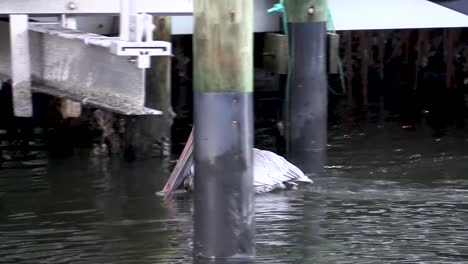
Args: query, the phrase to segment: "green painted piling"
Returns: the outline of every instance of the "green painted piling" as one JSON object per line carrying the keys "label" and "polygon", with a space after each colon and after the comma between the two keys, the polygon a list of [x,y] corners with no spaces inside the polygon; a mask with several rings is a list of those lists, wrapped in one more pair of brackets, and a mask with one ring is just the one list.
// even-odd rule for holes
{"label": "green painted piling", "polygon": [[196,0],[194,4],[194,15],[195,21],[193,38],[194,64],[194,156],[195,166],[194,189],[194,252],[196,258],[230,259],[235,258],[249,259],[255,255],[254,232],[253,143],[253,0]]}
{"label": "green painted piling", "polygon": [[194,88],[196,92],[224,92],[228,91],[245,92],[253,92],[253,4],[245,0],[196,0],[194,6],[194,10],[195,24],[193,37],[194,63]]}
{"label": "green painted piling", "polygon": [[286,119],[287,153],[289,159],[295,163],[307,173],[320,173],[325,164],[327,136],[327,96],[326,44],[328,9],[328,0],[285,0],[284,5],[288,20],[287,21],[289,36],[291,67],[286,99]]}

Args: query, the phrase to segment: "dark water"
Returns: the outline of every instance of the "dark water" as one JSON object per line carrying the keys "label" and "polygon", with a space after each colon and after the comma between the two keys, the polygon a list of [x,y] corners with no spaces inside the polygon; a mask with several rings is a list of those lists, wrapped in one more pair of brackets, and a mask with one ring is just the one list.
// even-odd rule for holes
{"label": "dark water", "polygon": [[[347,134],[339,130],[330,131],[329,165],[324,176],[316,178],[313,186],[294,191],[256,196],[257,263],[468,263],[468,135],[459,132],[439,140],[431,137],[430,131],[405,132],[398,128],[386,128],[369,127]],[[191,263],[192,203],[190,196],[180,195],[170,203],[165,203],[155,193],[160,191],[172,165],[167,161],[155,160],[132,163],[126,163],[77,154],[76,158],[63,160],[51,159],[39,152],[31,162],[14,167],[8,162],[0,172],[0,202],[0,263]]]}

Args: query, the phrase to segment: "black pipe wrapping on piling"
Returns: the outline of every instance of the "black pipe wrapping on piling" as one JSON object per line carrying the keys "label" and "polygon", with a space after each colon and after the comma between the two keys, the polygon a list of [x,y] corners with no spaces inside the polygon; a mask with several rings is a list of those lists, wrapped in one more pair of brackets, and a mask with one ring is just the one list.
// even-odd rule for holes
{"label": "black pipe wrapping on piling", "polygon": [[194,136],[194,154],[195,166],[194,189],[194,252],[196,258],[250,258],[255,255],[254,232],[254,200],[253,177],[253,94],[242,92],[221,92],[217,93],[194,93],[194,119],[195,123]]}
{"label": "black pipe wrapping on piling", "polygon": [[288,158],[295,163],[306,173],[320,173],[325,165],[326,159],[327,129],[327,82],[326,59],[326,22],[306,22],[302,23],[289,23],[291,50],[292,68],[290,80],[288,119]]}

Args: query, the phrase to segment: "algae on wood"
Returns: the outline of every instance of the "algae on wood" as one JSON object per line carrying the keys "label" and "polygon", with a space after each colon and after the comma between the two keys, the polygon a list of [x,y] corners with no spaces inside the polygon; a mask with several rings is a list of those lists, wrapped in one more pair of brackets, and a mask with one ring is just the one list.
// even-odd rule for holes
{"label": "algae on wood", "polygon": [[226,92],[230,91],[245,92],[253,92],[253,86],[253,4],[247,4],[247,1],[217,0],[198,0],[194,6],[194,14],[195,24],[193,37],[194,66],[194,88],[196,92]]}

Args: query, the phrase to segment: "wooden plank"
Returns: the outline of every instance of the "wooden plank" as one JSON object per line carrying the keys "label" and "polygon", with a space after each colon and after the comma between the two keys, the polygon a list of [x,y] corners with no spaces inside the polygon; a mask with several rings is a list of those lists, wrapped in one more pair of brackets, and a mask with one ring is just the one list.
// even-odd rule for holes
{"label": "wooden plank", "polygon": [[263,63],[264,69],[274,73],[281,74],[287,74],[287,69],[288,51],[287,40],[286,36],[282,34],[272,33],[268,33],[265,35],[264,46],[263,59]]}
{"label": "wooden plank", "polygon": [[338,73],[339,69],[339,51],[340,45],[339,47],[340,41],[340,37],[338,34],[334,33],[329,33],[327,34],[328,38],[328,53],[329,57],[328,62],[328,70],[330,74],[334,74]]}
{"label": "wooden plank", "polygon": [[193,152],[193,127],[189,136],[182,152],[168,180],[162,191],[164,195],[166,198],[170,197],[174,190],[174,188],[178,188],[175,185],[177,179],[183,175],[180,175],[184,172],[184,168],[187,162],[191,157]]}

